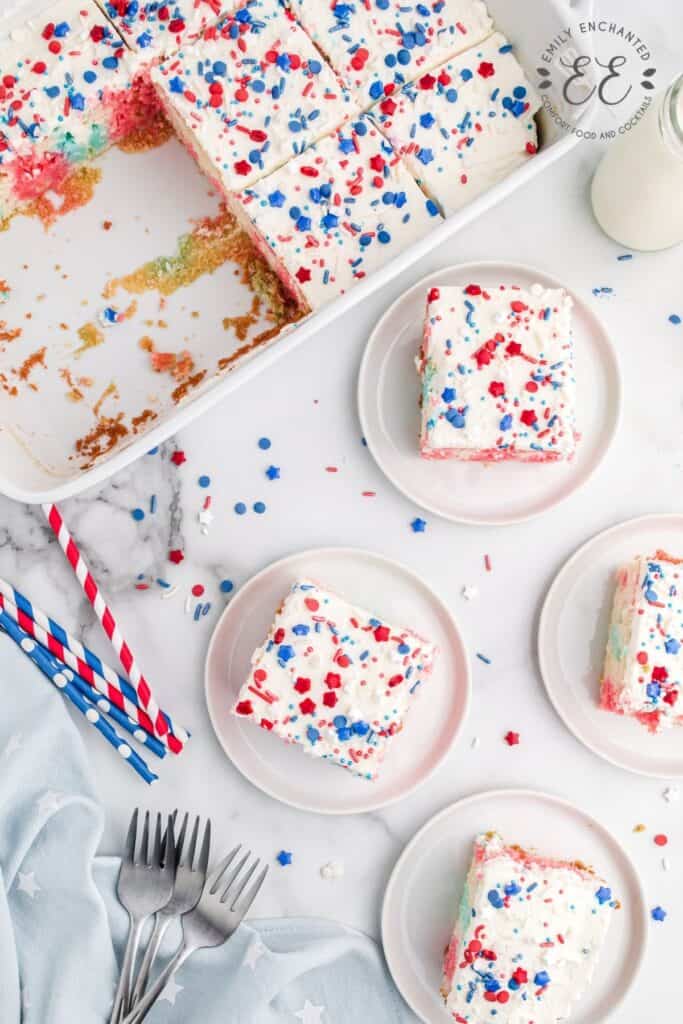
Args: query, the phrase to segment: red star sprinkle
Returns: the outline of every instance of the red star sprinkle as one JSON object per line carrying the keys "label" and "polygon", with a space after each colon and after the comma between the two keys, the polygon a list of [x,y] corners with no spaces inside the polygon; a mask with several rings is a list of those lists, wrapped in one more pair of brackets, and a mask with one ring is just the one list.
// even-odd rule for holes
{"label": "red star sprinkle", "polygon": [[300,283],[304,283],[310,281],[311,277],[311,273],[310,270],[304,267],[300,267],[297,271],[295,276]]}
{"label": "red star sprinkle", "polygon": [[341,679],[340,675],[336,673],[328,672],[325,678],[325,682],[327,686],[331,689],[335,689],[341,687]]}
{"label": "red star sprinkle", "polygon": [[308,692],[311,687],[311,682],[309,678],[299,677],[294,685],[294,689],[298,692],[302,694]]}
{"label": "red star sprinkle", "polygon": [[491,62],[483,61],[479,64],[478,72],[481,77],[486,78],[493,76],[495,72],[495,68]]}
{"label": "red star sprinkle", "polygon": [[385,626],[377,626],[374,631],[374,637],[377,642],[388,641],[390,634],[389,628]]}
{"label": "red star sprinkle", "polygon": [[180,564],[184,559],[184,552],[180,549],[174,549],[169,552],[169,560],[174,564]]}
{"label": "red star sprinkle", "polygon": [[236,705],[235,710],[237,714],[242,715],[248,715],[252,714],[253,710],[253,706],[249,700],[241,701]]}
{"label": "red star sprinkle", "polygon": [[532,426],[537,420],[536,414],[534,410],[523,410],[520,416],[521,422],[528,426]]}
{"label": "red star sprinkle", "polygon": [[332,708],[336,705],[337,701],[337,696],[334,691],[330,690],[325,693],[323,697],[323,702],[325,706]]}
{"label": "red star sprinkle", "polygon": [[180,450],[176,450],[171,457],[171,461],[177,466],[181,465],[187,461],[184,451]]}
{"label": "red star sprinkle", "polygon": [[492,381],[489,386],[489,393],[494,397],[499,397],[503,395],[505,391],[505,385],[501,382],[496,381]]}
{"label": "red star sprinkle", "polygon": [[314,701],[309,698],[307,698],[301,702],[299,706],[302,714],[312,714],[315,710],[316,706]]}
{"label": "red star sprinkle", "polygon": [[518,745],[520,741],[520,736],[518,732],[508,731],[504,738],[506,743],[510,746]]}

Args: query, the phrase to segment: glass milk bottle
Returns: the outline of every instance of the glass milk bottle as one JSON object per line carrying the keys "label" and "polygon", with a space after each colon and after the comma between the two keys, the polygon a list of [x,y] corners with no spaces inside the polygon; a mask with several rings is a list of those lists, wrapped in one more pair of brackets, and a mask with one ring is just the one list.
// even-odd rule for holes
{"label": "glass milk bottle", "polygon": [[604,231],[623,246],[639,250],[652,251],[662,249],[683,241],[683,74],[676,78],[666,92],[657,96],[641,120],[610,145],[593,178],[591,196],[594,215]]}

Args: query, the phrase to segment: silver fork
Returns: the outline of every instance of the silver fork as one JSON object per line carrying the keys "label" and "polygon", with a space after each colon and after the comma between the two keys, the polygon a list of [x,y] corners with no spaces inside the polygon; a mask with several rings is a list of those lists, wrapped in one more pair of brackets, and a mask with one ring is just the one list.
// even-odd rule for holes
{"label": "silver fork", "polygon": [[169,981],[189,957],[200,948],[220,946],[233,935],[252,905],[268,872],[268,866],[264,867],[249,888],[244,892],[261,862],[257,859],[244,869],[251,857],[250,850],[245,854],[230,873],[227,883],[222,878],[241,848],[237,846],[217,867],[208,878],[201,897],[196,907],[182,918],[183,938],[177,952],[137,1005],[125,1019],[123,1024],[140,1024]]}
{"label": "silver fork", "polygon": [[150,813],[145,811],[142,839],[138,842],[138,822],[139,812],[136,807],[131,819],[117,884],[118,899],[129,914],[129,933],[109,1024],[118,1024],[127,1011],[133,970],[142,931],[148,918],[167,904],[172,895],[175,872],[175,844],[172,815],[168,819],[164,847],[162,851],[162,817],[157,813],[153,844],[150,850]]}
{"label": "silver fork", "polygon": [[175,847],[177,865],[172,896],[168,904],[157,912],[153,931],[149,941],[137,975],[129,1005],[132,1010],[144,993],[149,979],[150,973],[167,929],[171,922],[194,908],[199,900],[205,883],[209,859],[211,835],[211,820],[207,820],[204,830],[201,849],[197,859],[196,854],[199,831],[200,817],[196,816],[187,850],[185,844],[189,816],[185,814]]}

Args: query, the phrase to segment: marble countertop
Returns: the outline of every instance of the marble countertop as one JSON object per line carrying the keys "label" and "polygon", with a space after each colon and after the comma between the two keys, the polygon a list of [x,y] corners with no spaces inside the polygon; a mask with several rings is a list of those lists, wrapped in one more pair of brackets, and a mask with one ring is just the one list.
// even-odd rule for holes
{"label": "marble countertop", "polygon": [[[585,141],[571,155],[460,233],[449,245],[354,310],[353,321],[330,328],[232,395],[155,454],[145,457],[98,489],[64,503],[61,510],[105,590],[162,703],[193,731],[193,739],[181,759],[166,759],[153,799],[161,808],[190,807],[213,818],[218,849],[243,836],[268,858],[284,847],[295,854],[292,866],[275,870],[258,908],[262,915],[320,915],[335,918],[378,936],[380,903],[388,875],[405,843],[432,814],[458,798],[486,788],[513,786],[543,788],[577,803],[613,830],[637,863],[651,908],[659,903],[669,911],[664,924],[651,923],[649,953],[637,988],[617,1016],[618,1024],[634,1024],[669,1005],[683,932],[683,805],[663,800],[664,782],[628,774],[595,757],[564,728],[546,697],[535,659],[537,617],[547,588],[568,555],[593,534],[621,520],[649,512],[680,510],[683,481],[683,402],[680,388],[683,333],[667,316],[683,312],[682,248],[617,262],[621,249],[602,235],[590,215],[587,190],[601,147]],[[227,598],[218,591],[218,581],[229,577],[237,587],[268,562],[305,547],[354,544],[400,560],[422,575],[449,601],[465,633],[469,651],[485,651],[492,665],[473,660],[474,702],[464,735],[436,776],[412,796],[384,811],[345,818],[321,818],[280,805],[254,788],[230,765],[214,737],[204,701],[203,669],[208,640]],[[625,389],[623,424],[605,463],[585,488],[538,520],[503,529],[464,527],[425,515],[426,533],[414,534],[408,524],[420,511],[391,487],[361,443],[355,396],[359,360],[370,330],[386,306],[421,275],[456,262],[492,258],[536,265],[564,281],[598,311],[610,330],[620,357]],[[111,662],[108,646],[39,510],[0,499],[0,571]],[[84,737],[107,816],[102,852],[119,852],[131,808],[150,796],[135,776],[92,734]],[[638,11],[638,17],[673,72],[677,63],[664,16]],[[184,595],[199,581],[213,607],[197,623],[184,610]],[[164,601],[159,588],[136,590],[137,574],[178,583],[180,593]],[[346,873],[337,881],[322,881],[319,868],[332,858],[343,859]],[[215,518],[206,536],[199,529],[198,510],[209,492]],[[670,871],[661,869],[662,852],[651,840],[656,831],[669,834]],[[234,515],[233,504],[266,501],[265,514]],[[138,524],[130,515],[134,507],[148,508],[151,494],[157,495],[157,511]],[[502,739],[508,728],[521,733],[521,745],[510,749]],[[281,467],[281,480],[267,481],[263,471],[270,462]],[[178,547],[186,554],[181,566],[170,565],[167,552]],[[469,603],[460,595],[464,584],[478,587],[479,597]],[[168,458],[177,446],[188,459],[178,468]],[[259,451],[257,438],[272,438],[271,451]],[[196,484],[202,473],[212,477],[208,492]],[[611,287],[612,295],[593,296],[594,287]],[[484,572],[483,554],[489,554],[494,571]],[[659,5],[674,15],[674,2]]]}

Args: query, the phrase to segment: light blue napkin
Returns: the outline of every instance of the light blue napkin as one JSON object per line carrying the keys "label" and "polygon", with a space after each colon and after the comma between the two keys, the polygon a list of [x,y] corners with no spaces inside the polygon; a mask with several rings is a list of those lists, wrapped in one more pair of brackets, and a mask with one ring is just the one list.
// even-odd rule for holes
{"label": "light blue napkin", "polygon": [[[117,978],[117,961],[125,938],[127,917],[114,896],[118,860],[95,855],[103,827],[103,812],[94,794],[81,737],[64,708],[62,697],[5,635],[0,634],[0,909],[0,1024],[102,1024],[107,1021]],[[260,921],[242,928],[223,948],[199,952],[178,974],[148,1018],[151,1024],[288,1024],[414,1024],[416,1019],[397,994],[376,944],[365,935],[330,921],[310,918]],[[163,947],[169,956],[178,932]]]}

